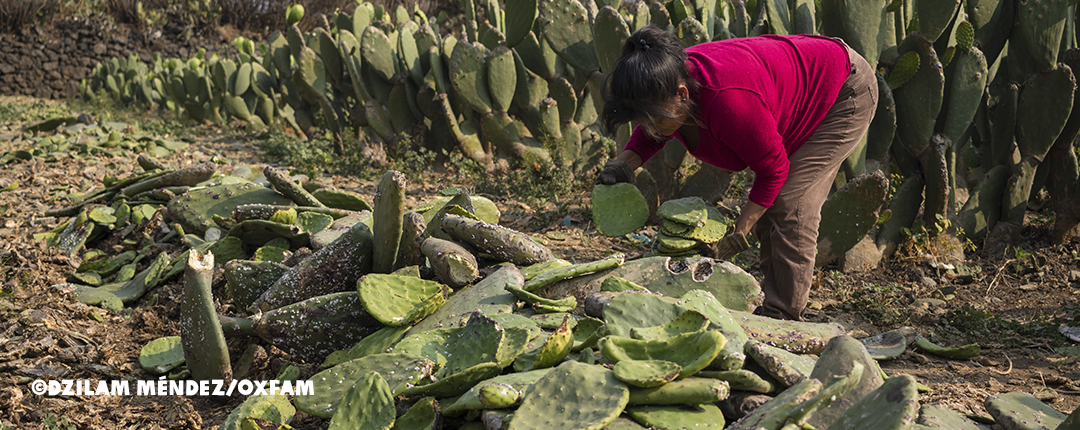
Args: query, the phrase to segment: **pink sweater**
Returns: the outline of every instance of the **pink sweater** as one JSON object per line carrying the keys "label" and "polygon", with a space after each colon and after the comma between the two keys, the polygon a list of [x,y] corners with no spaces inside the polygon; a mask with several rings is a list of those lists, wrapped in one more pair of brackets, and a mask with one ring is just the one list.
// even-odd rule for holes
{"label": "pink sweater", "polygon": [[[840,42],[826,36],[767,36],[732,39],[696,45],[687,49],[689,75],[702,86],[694,98],[699,126],[698,148],[691,154],[706,163],[731,171],[740,171],[748,167],[756,174],[748,199],[765,207],[772,205],[787,177],[789,166],[788,156],[793,153],[811,136],[836,100],[843,83],[849,75],[851,66],[846,50]],[[647,161],[663,148],[668,139],[654,140],[638,125],[625,148]],[[684,143],[681,133],[677,132],[673,137]]]}

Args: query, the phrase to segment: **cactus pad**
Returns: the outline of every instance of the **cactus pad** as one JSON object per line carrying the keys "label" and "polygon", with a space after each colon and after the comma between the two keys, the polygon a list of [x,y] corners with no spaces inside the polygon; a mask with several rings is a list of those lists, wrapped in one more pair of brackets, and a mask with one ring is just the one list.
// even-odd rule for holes
{"label": "cactus pad", "polygon": [[683,334],[696,332],[706,329],[710,324],[709,319],[697,311],[691,310],[687,310],[674,319],[665,324],[653,327],[635,328],[631,328],[631,337],[636,339],[645,340],[661,340]]}
{"label": "cactus pad", "polygon": [[409,324],[431,314],[445,303],[448,293],[446,287],[434,281],[428,281],[413,277],[388,274],[369,274],[360,279],[357,287],[365,308],[373,316],[385,325],[398,326]]}
{"label": "cactus pad", "polygon": [[613,336],[630,337],[633,329],[659,326],[667,323],[678,317],[682,312],[671,302],[659,296],[639,293],[627,293],[614,298],[603,308],[603,315],[608,329]]}
{"label": "cactus pad", "polygon": [[294,403],[298,409],[308,414],[323,418],[331,418],[334,414],[338,403],[354,383],[370,372],[378,372],[393,389],[404,384],[414,384],[430,375],[436,363],[422,357],[399,354],[376,354],[342,363],[318,373],[309,378],[313,383],[313,394],[294,396]]}
{"label": "cactus pad", "polygon": [[353,383],[336,405],[336,410],[329,424],[329,430],[364,429],[390,429],[394,423],[396,416],[394,397],[386,380],[378,372],[369,372]]}
{"label": "cactus pad", "polygon": [[635,231],[643,226],[648,219],[649,211],[646,201],[636,186],[628,183],[621,183],[612,185],[596,185],[592,191],[593,220],[599,233],[609,237],[618,237]]}
{"label": "cactus pad", "polygon": [[247,429],[241,423],[251,419],[265,420],[273,424],[282,424],[284,428],[295,414],[296,410],[285,395],[252,395],[232,411],[218,428],[222,430],[236,430]]}
{"label": "cactus pad", "polygon": [[692,227],[702,227],[708,215],[705,202],[699,197],[694,196],[666,201],[660,205],[657,211],[657,215],[665,219],[681,224]]}
{"label": "cactus pad", "polygon": [[352,192],[337,189],[329,187],[324,187],[311,192],[311,195],[324,205],[328,207],[333,208],[356,211],[372,210],[372,206],[360,195]]}
{"label": "cactus pad", "polygon": [[438,408],[438,404],[434,397],[428,397],[420,400],[415,403],[401,416],[396,419],[394,423],[394,428],[401,430],[435,430],[441,422],[441,417]]}
{"label": "cactus pad", "polygon": [[821,208],[821,222],[819,228],[816,264],[819,266],[845,253],[857,244],[876,224],[878,217],[878,210],[885,199],[889,190],[889,182],[882,171],[875,171],[854,178],[843,187],[832,194]]}
{"label": "cactus pad", "polygon": [[628,388],[614,377],[613,372],[602,367],[585,364],[568,360],[536,382],[526,395],[510,422],[508,430],[544,429],[549,430],[569,429],[600,430],[617,418],[627,404],[629,397]]}
{"label": "cactus pad", "polygon": [[338,351],[331,353],[320,367],[325,369],[347,361],[371,355],[385,353],[402,339],[410,326],[404,326],[402,327],[384,327],[365,337],[347,350]]}
{"label": "cactus pad", "polygon": [[[917,424],[932,428],[946,428],[958,430],[987,430],[987,428],[979,425],[966,418],[962,415],[954,411],[939,403],[923,405],[920,409]],[[1060,427],[1065,430],[1068,427]]]}
{"label": "cactus pad", "polygon": [[955,359],[969,359],[979,355],[980,351],[980,346],[976,343],[950,348],[942,347],[931,342],[925,338],[920,336],[915,339],[916,345],[921,349],[934,355],[946,358]]}
{"label": "cactus pad", "polygon": [[141,349],[139,357],[139,364],[143,369],[152,374],[159,375],[166,374],[173,369],[183,364],[185,360],[180,336],[167,336],[152,340]]}
{"label": "cactus pad", "polygon": [[204,188],[193,188],[169,202],[168,209],[169,215],[180,221],[186,232],[201,234],[208,228],[215,225],[213,221],[214,216],[229,217],[234,209],[238,206],[249,204],[292,205],[293,201],[271,189],[251,183],[238,183],[212,186]]}
{"label": "cactus pad", "polygon": [[624,360],[617,363],[612,369],[616,378],[631,386],[645,388],[657,387],[672,381],[681,373],[682,369],[677,363],[661,360]]}
{"label": "cactus pad", "polygon": [[491,362],[483,362],[441,377],[435,382],[428,384],[413,386],[398,393],[405,397],[430,396],[442,398],[461,395],[481,381],[489,379],[500,374],[503,368],[499,363]]}
{"label": "cactus pad", "polygon": [[829,341],[828,346],[821,354],[809,377],[825,383],[838,376],[849,375],[855,365],[861,365],[863,369],[860,379],[857,384],[846,393],[832,401],[832,407],[819,410],[810,417],[809,423],[820,428],[826,428],[834,423],[845,410],[868,394],[881,386],[884,382],[880,368],[875,360],[862,343],[849,336],[838,336]]}
{"label": "cactus pad", "polygon": [[746,345],[746,353],[773,376],[786,385],[791,386],[808,377],[813,370],[816,360],[807,356],[794,354],[779,348],[773,347],[763,343],[751,340]]}
{"label": "cactus pad", "polygon": [[593,34],[590,22],[590,15],[586,8],[578,0],[540,0],[539,5],[539,21],[542,25],[543,37],[560,58],[575,69],[585,74],[600,70],[593,46]]}
{"label": "cactus pad", "polygon": [[738,369],[736,370],[714,371],[702,371],[697,374],[698,377],[718,379],[727,382],[732,390],[751,391],[766,394],[773,392],[778,388],[778,384],[774,383],[772,378],[767,379],[758,374],[753,371],[744,369]]}
{"label": "cactus pad", "polygon": [[615,254],[597,261],[575,264],[563,267],[553,268],[538,274],[531,279],[527,280],[524,289],[531,292],[543,287],[562,280],[587,274],[616,268],[624,262],[625,258],[624,254]]}
{"label": "cactus pad", "polygon": [[651,388],[634,388],[630,389],[629,405],[666,405],[712,403],[722,401],[728,397],[730,388],[727,382],[709,378],[689,377]]}
{"label": "cactus pad", "polygon": [[617,336],[609,336],[600,343],[602,355],[616,363],[623,360],[663,360],[675,362],[684,368],[678,377],[685,377],[693,374],[705,368],[717,357],[726,342],[723,335],[715,331],[702,331],[675,336],[661,341],[645,341]]}
{"label": "cactus pad", "polygon": [[716,363],[722,370],[732,370],[741,368],[745,360],[745,345],[749,339],[746,333],[742,328],[732,317],[730,311],[726,308],[708,291],[694,290],[681,297],[676,303],[679,308],[700,313],[706,317],[710,323],[710,329],[719,330],[728,340]]}
{"label": "cactus pad", "polygon": [[379,323],[365,311],[359,296],[353,292],[343,292],[316,297],[263,313],[257,319],[254,330],[260,337],[288,353],[302,360],[318,362],[334,351],[352,346],[380,328]]}
{"label": "cactus pad", "polygon": [[531,305],[540,313],[562,313],[571,311],[576,308],[577,304],[576,298],[572,296],[558,300],[548,299],[532,293],[526,290],[513,287],[507,287],[506,290],[512,294],[520,300]]}
{"label": "cactus pad", "polygon": [[567,315],[560,326],[537,348],[528,351],[518,356],[514,361],[515,371],[521,372],[553,366],[563,360],[569,353],[574,342],[573,335],[570,326],[571,317]]}
{"label": "cactus pad", "polygon": [[699,404],[690,406],[682,405],[670,406],[660,405],[627,407],[626,414],[635,421],[650,428],[661,429],[723,429],[726,422],[724,416],[718,407],[712,404]]}
{"label": "cactus pad", "polygon": [[501,375],[479,383],[460,396],[444,403],[443,412],[450,416],[455,416],[467,410],[477,410],[488,408],[481,399],[481,392],[489,385],[502,385],[504,395],[510,395],[506,387],[512,389],[518,393],[518,400],[512,405],[507,405],[503,407],[511,407],[521,402],[520,396],[532,385],[550,372],[553,368],[546,368],[532,371],[512,373]]}
{"label": "cactus pad", "polygon": [[753,410],[752,412],[729,426],[727,430],[752,430],[760,428],[773,429],[780,429],[788,419],[792,412],[801,404],[817,395],[822,386],[821,382],[808,378],[785,390],[771,400]]}
{"label": "cactus pad", "polygon": [[526,267],[520,268],[522,274],[526,281],[527,281],[540,274],[549,270],[569,266],[573,264],[565,260],[556,258],[554,259],[539,263],[534,264]]}
{"label": "cactus pad", "polygon": [[442,229],[452,236],[474,247],[482,252],[486,252],[500,259],[521,265],[529,265],[549,260],[554,258],[547,248],[537,243],[523,233],[498,225],[474,220],[460,216],[447,214],[442,220]]}
{"label": "cactus pad", "polygon": [[919,408],[917,386],[918,384],[913,376],[906,374],[887,379],[882,386],[868,394],[845,411],[830,428],[837,430],[850,430],[871,428],[886,430],[910,428],[914,422]]}
{"label": "cactus pad", "polygon": [[985,408],[1003,428],[1020,430],[1050,429],[1057,428],[1067,417],[1066,415],[1026,393],[1020,392],[1010,392],[988,397],[985,402]]}
{"label": "cactus pad", "polygon": [[907,341],[903,334],[897,330],[893,330],[860,340],[874,360],[898,358],[906,349]]}
{"label": "cactus pad", "polygon": [[458,288],[468,284],[475,280],[479,275],[476,259],[468,250],[453,242],[433,237],[429,237],[422,242],[421,249],[423,253],[428,259],[439,280],[454,288]]}
{"label": "cactus pad", "polygon": [[421,333],[439,327],[461,327],[461,319],[471,312],[478,311],[485,314],[508,313],[512,312],[516,298],[505,290],[506,285],[521,287],[525,284],[520,272],[516,267],[507,265],[473,286],[460,290],[450,297],[440,309],[417,324],[410,330],[409,334]]}

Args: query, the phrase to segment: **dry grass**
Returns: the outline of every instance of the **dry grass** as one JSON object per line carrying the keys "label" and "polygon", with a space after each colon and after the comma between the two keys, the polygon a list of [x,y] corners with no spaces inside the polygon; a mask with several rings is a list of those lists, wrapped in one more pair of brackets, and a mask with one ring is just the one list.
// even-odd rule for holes
{"label": "dry grass", "polygon": [[58,7],[61,2],[58,0],[0,0],[0,27],[14,33],[19,31],[39,21],[40,18],[47,15],[50,11]]}

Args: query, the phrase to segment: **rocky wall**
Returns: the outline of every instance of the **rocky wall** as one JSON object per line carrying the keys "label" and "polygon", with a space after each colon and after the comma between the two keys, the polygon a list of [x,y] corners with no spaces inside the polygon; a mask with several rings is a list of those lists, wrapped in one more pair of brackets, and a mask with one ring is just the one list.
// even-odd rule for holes
{"label": "rocky wall", "polygon": [[169,28],[148,33],[143,33],[127,27],[93,23],[83,20],[57,24],[50,29],[32,28],[17,34],[0,33],[0,95],[26,95],[42,98],[69,98],[79,97],[77,89],[81,80],[88,77],[96,64],[114,57],[125,57],[134,52],[145,62],[150,62],[153,51],[164,57],[190,58],[200,48],[206,48],[208,53],[223,52],[233,37],[223,32],[203,37],[184,37],[185,31]]}

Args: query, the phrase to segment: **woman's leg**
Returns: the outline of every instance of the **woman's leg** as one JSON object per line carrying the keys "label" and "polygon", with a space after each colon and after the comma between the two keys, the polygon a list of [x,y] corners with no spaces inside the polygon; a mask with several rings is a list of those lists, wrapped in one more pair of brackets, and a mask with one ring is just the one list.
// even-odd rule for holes
{"label": "woman's leg", "polygon": [[761,243],[761,268],[763,275],[762,287],[765,297],[762,313],[773,318],[799,320],[808,300],[813,275],[821,207],[826,199],[841,164],[862,139],[875,113],[878,95],[877,81],[872,67],[860,56],[849,48],[854,71],[845,82],[836,102],[814,134],[791,156],[788,177],[775,202],[756,225],[754,233]]}

